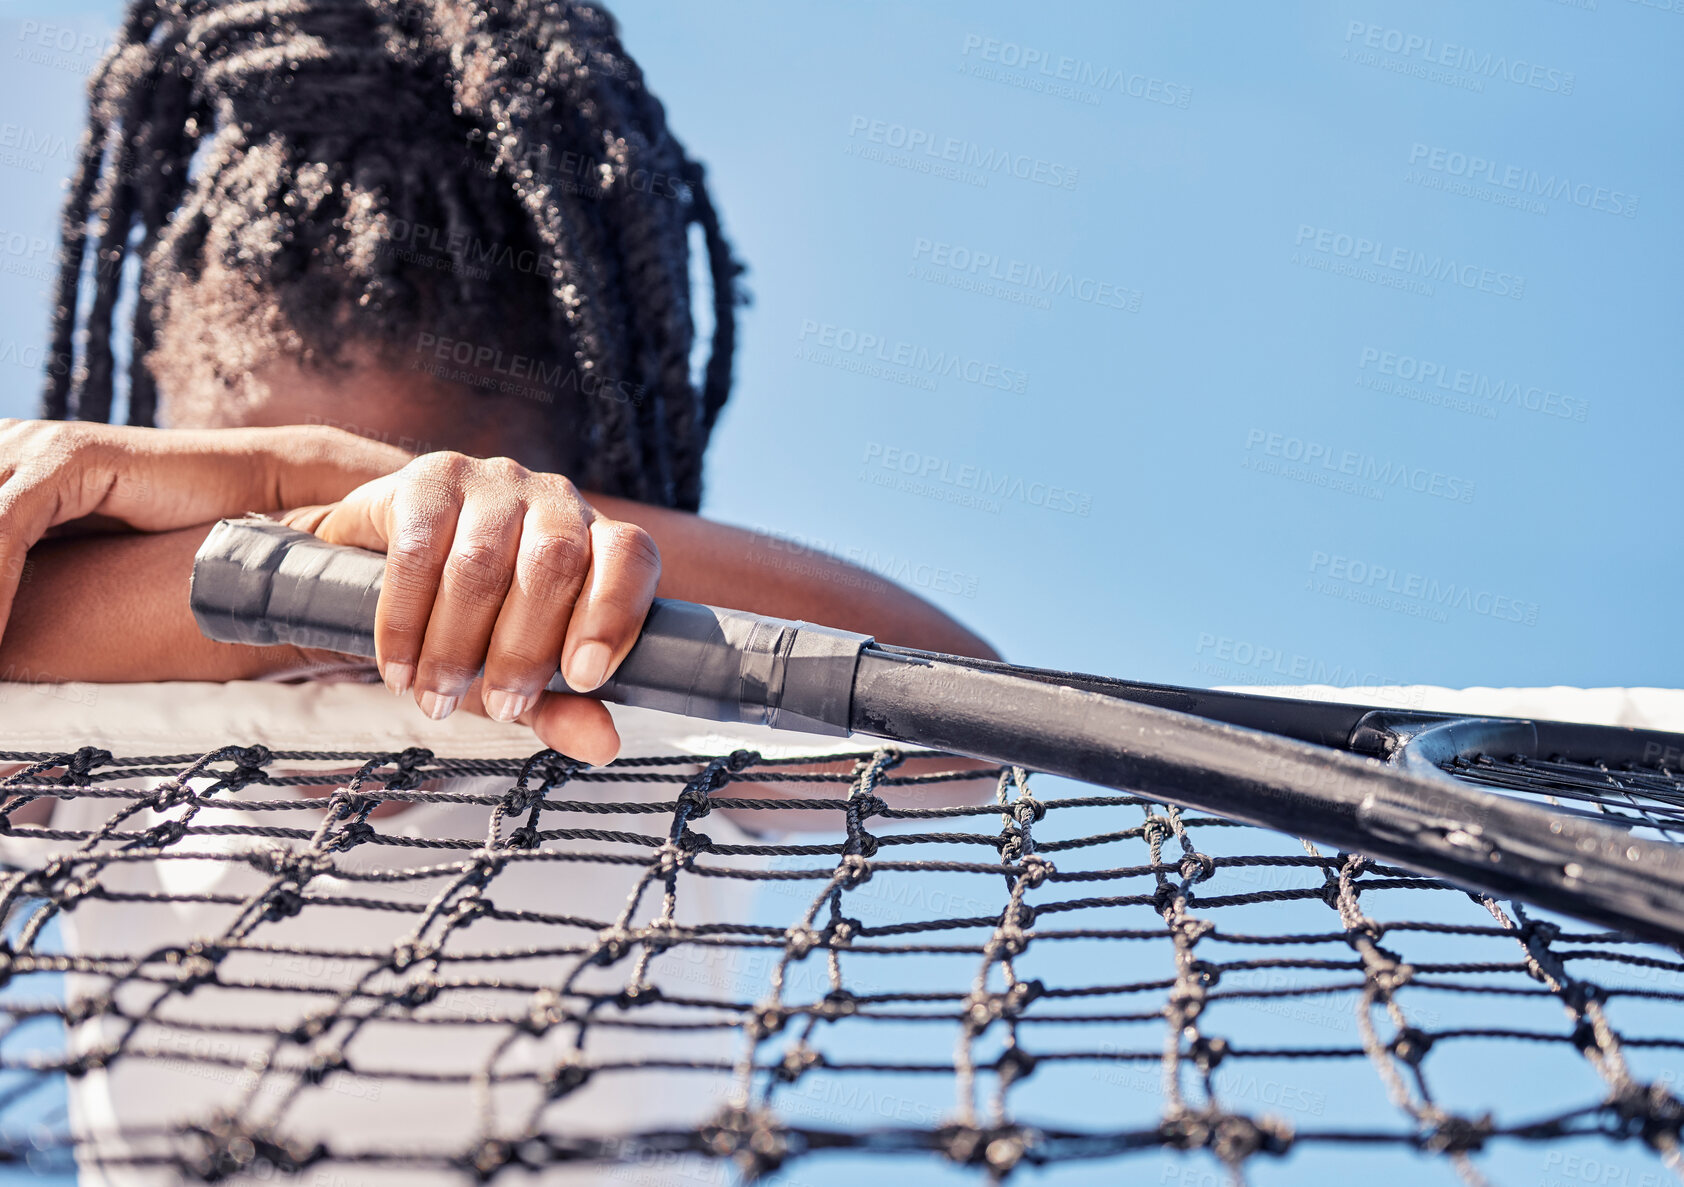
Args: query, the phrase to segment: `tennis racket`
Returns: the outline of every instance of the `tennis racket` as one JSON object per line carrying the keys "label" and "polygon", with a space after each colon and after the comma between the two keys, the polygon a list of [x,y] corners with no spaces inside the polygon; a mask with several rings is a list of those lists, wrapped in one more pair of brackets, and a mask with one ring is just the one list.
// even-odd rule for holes
{"label": "tennis racket", "polygon": [[[1392,710],[1140,683],[963,658],[878,644],[868,635],[657,598],[640,636],[611,681],[591,694],[603,700],[708,719],[839,736],[861,734],[1121,789],[1370,855],[1489,894],[1518,899],[1679,947],[1684,945],[1684,848],[1674,842],[1684,823],[1684,734],[1568,723]],[[210,639],[250,645],[289,644],[372,657],[374,616],[386,562],[382,554],[336,546],[267,519],[249,517],[216,524],[196,557],[190,601],[200,628]],[[571,691],[558,674],[550,689]]]}

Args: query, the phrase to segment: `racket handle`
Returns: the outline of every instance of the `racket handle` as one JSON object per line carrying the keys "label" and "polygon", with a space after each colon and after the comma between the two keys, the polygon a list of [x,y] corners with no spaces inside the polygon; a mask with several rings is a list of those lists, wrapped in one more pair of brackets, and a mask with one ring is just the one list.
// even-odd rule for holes
{"label": "racket handle", "polygon": [[[738,722],[833,736],[847,736],[855,671],[869,636],[739,611],[656,598],[639,637],[611,679],[590,695],[606,701],[723,722]],[[375,612],[384,575],[385,556],[361,549],[329,544],[312,535],[254,515],[216,523],[195,557],[189,602],[202,633],[215,641],[260,646],[282,644],[373,657]],[[547,686],[553,691],[572,692],[558,672]]]}

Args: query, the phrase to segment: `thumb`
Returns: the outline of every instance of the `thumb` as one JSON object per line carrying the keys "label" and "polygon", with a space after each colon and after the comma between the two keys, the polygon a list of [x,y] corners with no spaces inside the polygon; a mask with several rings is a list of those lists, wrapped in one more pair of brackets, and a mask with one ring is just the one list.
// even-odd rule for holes
{"label": "thumb", "polygon": [[393,485],[386,477],[365,484],[348,494],[337,503],[296,509],[282,519],[291,526],[310,532],[328,543],[355,547],[385,553],[389,545],[388,524]]}

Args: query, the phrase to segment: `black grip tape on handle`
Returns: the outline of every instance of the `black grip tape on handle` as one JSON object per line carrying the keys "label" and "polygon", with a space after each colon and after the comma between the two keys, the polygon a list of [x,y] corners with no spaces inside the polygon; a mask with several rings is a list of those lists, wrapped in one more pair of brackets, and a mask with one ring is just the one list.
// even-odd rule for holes
{"label": "black grip tape on handle", "polygon": [[[603,700],[721,722],[741,722],[833,736],[847,736],[855,672],[861,650],[873,641],[870,636],[686,602],[655,598],[641,634],[611,680],[591,694]],[[196,555],[189,600],[201,631],[212,640],[258,646],[282,644],[373,657],[374,619],[386,563],[383,554],[325,543],[314,536],[259,516],[216,523]],[[572,691],[558,673],[548,686],[554,691]]]}

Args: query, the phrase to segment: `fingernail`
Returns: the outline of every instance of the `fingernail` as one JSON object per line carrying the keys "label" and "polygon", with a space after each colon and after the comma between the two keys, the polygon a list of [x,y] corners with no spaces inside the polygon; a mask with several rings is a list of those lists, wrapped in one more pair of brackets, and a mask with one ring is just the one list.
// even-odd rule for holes
{"label": "fingernail", "polygon": [[503,722],[513,722],[529,707],[532,698],[527,695],[502,689],[493,689],[485,694],[484,702],[487,713],[491,718]]}
{"label": "fingernail", "polygon": [[605,644],[590,640],[577,648],[565,674],[568,685],[576,692],[589,692],[600,686],[606,677],[611,652]]}
{"label": "fingernail", "polygon": [[433,691],[429,690],[422,693],[420,699],[420,706],[429,718],[436,721],[442,720],[451,714],[459,702],[459,697],[442,695]]}
{"label": "fingernail", "polygon": [[401,662],[388,662],[385,667],[385,684],[394,695],[401,696],[410,690],[413,684],[415,669],[413,664]]}

